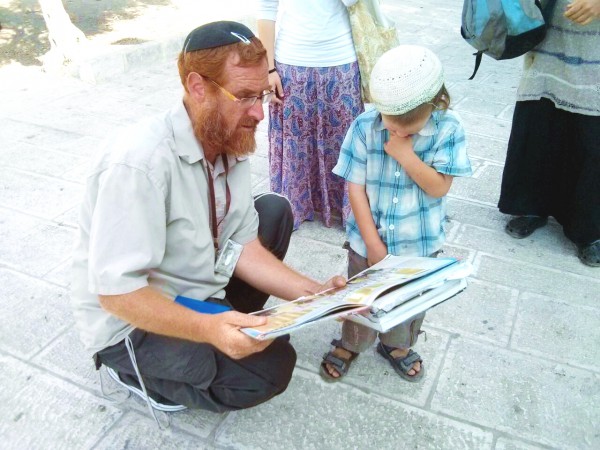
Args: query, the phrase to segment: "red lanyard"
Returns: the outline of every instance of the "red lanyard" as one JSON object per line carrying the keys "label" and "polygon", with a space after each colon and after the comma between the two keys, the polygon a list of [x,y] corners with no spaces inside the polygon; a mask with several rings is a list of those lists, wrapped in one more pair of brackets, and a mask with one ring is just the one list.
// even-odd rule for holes
{"label": "red lanyard", "polygon": [[[207,161],[206,165],[209,190],[209,195],[210,193],[209,201],[211,209],[211,228],[213,239],[213,243],[215,250],[215,255],[217,252],[219,247],[218,234],[218,227],[221,222],[217,222],[216,201],[213,177]],[[229,210],[231,201],[231,196],[227,178],[229,166],[228,165],[228,160],[226,156],[222,154],[222,159],[225,170],[226,192],[226,203],[225,212],[221,221],[225,218]]]}

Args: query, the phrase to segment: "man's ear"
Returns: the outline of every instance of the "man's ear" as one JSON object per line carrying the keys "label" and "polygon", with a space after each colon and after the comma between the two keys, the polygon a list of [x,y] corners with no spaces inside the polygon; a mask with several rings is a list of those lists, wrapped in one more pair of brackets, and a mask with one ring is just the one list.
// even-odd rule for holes
{"label": "man's ear", "polygon": [[187,77],[186,82],[187,88],[190,95],[193,98],[197,101],[203,101],[205,94],[205,84],[203,79],[198,73],[194,72],[190,72]]}

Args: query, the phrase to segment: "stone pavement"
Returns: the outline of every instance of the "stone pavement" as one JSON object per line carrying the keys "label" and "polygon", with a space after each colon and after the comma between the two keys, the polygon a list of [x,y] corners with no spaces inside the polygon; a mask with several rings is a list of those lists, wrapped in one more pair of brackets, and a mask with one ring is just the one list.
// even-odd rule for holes
{"label": "stone pavement", "polygon": [[[83,191],[87,166],[103,137],[117,127],[169,107],[181,94],[174,59],[177,44],[163,51],[164,62],[145,45],[125,56],[140,67],[122,67],[106,78],[101,60],[90,72],[100,83],[93,85],[71,78],[60,78],[15,66],[0,70],[0,296],[2,303],[0,342],[0,449],[216,448],[221,449],[419,448],[458,449],[600,448],[600,270],[583,266],[555,221],[525,240],[513,240],[502,231],[506,219],[495,209],[521,61],[496,62],[486,58],[475,80],[467,81],[473,65],[472,50],[459,38],[460,0],[433,1],[384,0],[384,9],[397,21],[402,42],[427,44],[442,58],[453,103],[464,119],[475,173],[472,179],[457,179],[450,192],[447,253],[470,260],[476,268],[467,291],[429,313],[425,322],[426,337],[416,346],[425,359],[428,372],[423,382],[415,385],[402,381],[373,349],[360,356],[343,382],[328,385],[318,376],[319,359],[340,327],[335,321],[299,331],[291,337],[298,352],[298,365],[288,390],[270,402],[248,410],[221,415],[198,411],[171,414],[172,427],[166,432],[158,431],[144,404],[133,398],[117,404],[102,397],[98,376],[78,340],[69,307],[69,259],[76,226],[76,210]],[[293,236],[287,263],[317,278],[324,279],[345,270],[344,230],[306,222]],[[264,121],[259,130],[259,150],[252,158],[254,190],[267,189],[266,126]],[[230,9],[221,17],[236,18]]]}

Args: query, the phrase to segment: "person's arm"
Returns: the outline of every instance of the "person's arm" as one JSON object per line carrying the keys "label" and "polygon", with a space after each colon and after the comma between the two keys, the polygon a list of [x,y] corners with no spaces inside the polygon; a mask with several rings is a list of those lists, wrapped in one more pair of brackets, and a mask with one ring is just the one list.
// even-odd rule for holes
{"label": "person's arm", "polygon": [[269,85],[275,90],[276,94],[273,98],[272,102],[277,103],[282,103],[281,98],[283,98],[283,90],[280,77],[277,71],[272,71],[275,67],[274,51],[275,43],[275,20],[259,19],[257,22],[257,26],[259,38],[267,51],[267,57],[269,70],[270,72],[268,76]]}
{"label": "person's arm", "polygon": [[395,159],[404,169],[412,180],[424,191],[429,195],[435,197],[444,197],[448,192],[452,184],[453,176],[442,174],[426,164],[415,154],[412,141],[412,136],[402,137],[390,134],[390,140],[384,146],[386,153]]}
{"label": "person's arm", "polygon": [[575,0],[568,4],[564,14],[565,17],[574,22],[580,25],[587,25],[600,17],[600,0]]}
{"label": "person's arm", "polygon": [[153,333],[212,345],[233,359],[239,359],[264,350],[272,341],[258,341],[240,332],[239,328],[260,326],[266,323],[266,319],[261,317],[248,315],[233,311],[212,315],[198,313],[173,302],[149,287],[144,287],[128,294],[116,295],[99,295],[100,305],[108,312],[136,327]]}
{"label": "person's arm", "polygon": [[258,239],[245,244],[234,271],[234,275],[259,290],[286,300],[293,300],[299,297],[316,293],[334,287],[342,287],[347,283],[342,276],[335,276],[326,282],[322,284],[291,269],[261,245]]}
{"label": "person's arm", "polygon": [[367,250],[367,256],[368,264],[372,265],[382,260],[387,254],[387,247],[380,238],[371,211],[370,206],[366,192],[365,185],[348,182],[348,191],[351,207],[362,238],[365,243]]}

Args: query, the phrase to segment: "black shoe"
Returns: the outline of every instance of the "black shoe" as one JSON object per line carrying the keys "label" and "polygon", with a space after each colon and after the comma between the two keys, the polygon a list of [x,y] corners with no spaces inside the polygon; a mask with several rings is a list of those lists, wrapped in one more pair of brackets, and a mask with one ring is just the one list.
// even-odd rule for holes
{"label": "black shoe", "polygon": [[548,220],[547,217],[533,216],[520,216],[514,218],[508,222],[504,230],[511,236],[518,239],[522,239],[529,236],[537,229],[546,225]]}
{"label": "black shoe", "polygon": [[578,246],[578,256],[582,263],[592,267],[600,267],[600,240],[597,240],[587,245]]}

